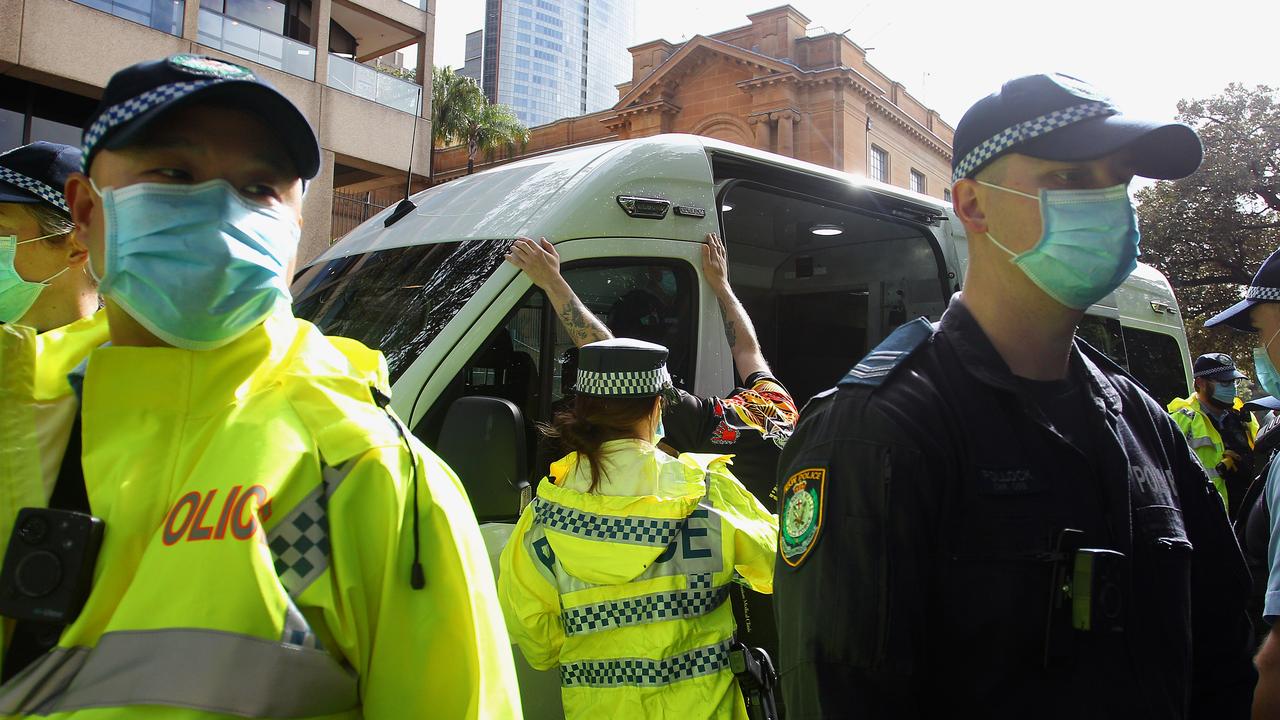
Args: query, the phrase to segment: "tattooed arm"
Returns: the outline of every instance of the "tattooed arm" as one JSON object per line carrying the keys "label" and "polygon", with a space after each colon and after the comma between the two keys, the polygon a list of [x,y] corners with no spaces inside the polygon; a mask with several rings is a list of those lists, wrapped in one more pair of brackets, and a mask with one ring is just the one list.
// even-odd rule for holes
{"label": "tattooed arm", "polygon": [[716,233],[709,233],[703,249],[703,266],[704,274],[719,303],[724,324],[725,333],[741,382],[745,382],[755,372],[769,373],[770,369],[762,353],[754,327],[748,315],[731,288],[728,278],[727,255],[723,240]]}
{"label": "tattooed arm", "polygon": [[559,257],[553,245],[543,237],[537,242],[523,237],[517,239],[504,258],[529,276],[533,283],[545,292],[563,326],[577,347],[594,342],[613,338],[608,328],[586,308],[561,275],[559,269]]}

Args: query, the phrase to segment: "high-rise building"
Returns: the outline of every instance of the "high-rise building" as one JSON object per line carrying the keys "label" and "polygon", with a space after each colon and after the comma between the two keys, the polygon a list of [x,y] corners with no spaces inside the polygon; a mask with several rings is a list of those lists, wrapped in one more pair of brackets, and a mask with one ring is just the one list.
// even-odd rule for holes
{"label": "high-rise building", "polygon": [[456,74],[472,79],[478,84],[482,83],[483,42],[484,30],[476,30],[466,35],[465,42],[464,67]]}
{"label": "high-rise building", "polygon": [[415,174],[423,174],[427,166],[430,109],[421,84],[404,67],[416,51],[415,68],[431,67],[435,3],[419,0],[0,0],[0,152],[40,139],[79,145],[83,126],[111,74],[127,65],[179,53],[207,54],[246,65],[292,99],[318,133],[323,164],[303,203],[304,226],[298,260],[306,261],[328,247],[332,239],[377,209],[371,202],[353,202],[380,188],[403,188],[413,145]]}
{"label": "high-rise building", "polygon": [[611,107],[617,100],[616,85],[630,79],[631,61],[627,48],[633,35],[635,0],[487,0],[483,41],[482,86],[489,100],[511,106],[524,124],[534,126]]}

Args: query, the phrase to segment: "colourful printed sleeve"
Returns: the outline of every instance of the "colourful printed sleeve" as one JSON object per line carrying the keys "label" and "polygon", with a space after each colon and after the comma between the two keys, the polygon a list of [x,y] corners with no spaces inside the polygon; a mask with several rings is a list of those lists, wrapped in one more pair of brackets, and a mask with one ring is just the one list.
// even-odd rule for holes
{"label": "colourful printed sleeve", "polygon": [[[447,466],[415,439],[418,521],[415,529],[411,460],[404,446],[374,449],[353,461],[348,474],[329,502],[336,594],[328,625],[359,674],[364,717],[370,720],[412,717],[487,718],[520,718],[522,712],[509,639],[503,624],[492,573],[479,528],[459,480]],[[411,586],[411,569],[415,554],[415,531],[426,585],[419,590]]]}
{"label": "colourful printed sleeve", "polygon": [[501,555],[498,585],[500,601],[511,637],[520,647],[530,665],[536,669],[545,670],[558,665],[564,634],[559,611],[560,605],[558,592],[544,573],[551,572],[532,555],[531,546],[537,541],[531,541],[530,533],[533,525],[533,505],[526,508]]}

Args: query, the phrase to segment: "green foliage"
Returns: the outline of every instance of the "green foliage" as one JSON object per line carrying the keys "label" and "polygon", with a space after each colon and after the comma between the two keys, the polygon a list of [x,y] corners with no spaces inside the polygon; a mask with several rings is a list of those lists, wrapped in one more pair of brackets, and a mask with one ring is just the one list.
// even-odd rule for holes
{"label": "green foliage", "polygon": [[1252,89],[1233,83],[1220,94],[1203,100],[1179,101],[1179,120],[1197,128],[1205,148],[1205,160],[1197,172],[1182,180],[1160,182],[1137,193],[1142,240],[1142,260],[1162,270],[1174,286],[1187,327],[1192,357],[1207,352],[1230,352],[1247,372],[1252,365],[1250,349],[1258,342],[1256,336],[1221,328],[1203,329],[1203,321],[1236,302],[1260,265],[1280,244],[1280,96],[1275,89],[1263,85]]}
{"label": "green foliage", "polygon": [[412,83],[417,84],[416,70],[379,64],[373,64],[372,67],[379,72]]}
{"label": "green foliage", "polygon": [[480,152],[491,154],[500,149],[513,149],[528,142],[528,129],[517,117],[512,109],[505,105],[489,103],[482,90],[472,79],[461,76],[448,67],[435,67],[433,74],[432,97],[433,149],[464,143],[468,151],[468,174],[473,173],[475,157]]}

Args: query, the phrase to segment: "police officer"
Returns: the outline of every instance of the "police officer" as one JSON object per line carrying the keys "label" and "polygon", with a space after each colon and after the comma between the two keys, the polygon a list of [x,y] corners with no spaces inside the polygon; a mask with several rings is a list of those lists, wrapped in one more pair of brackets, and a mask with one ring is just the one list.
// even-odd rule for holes
{"label": "police officer", "polygon": [[674,458],[655,447],[662,396],[672,391],[664,346],[620,337],[582,347],[573,406],[555,416],[553,430],[572,452],[551,466],[550,476],[539,483],[536,499],[525,510],[502,554],[499,590],[510,630],[532,667],[544,669],[559,665],[566,718],[741,718],[746,711],[731,664],[735,623],[728,601],[730,585],[737,580],[765,593],[771,591],[777,519],[731,474],[724,456],[687,454]]}
{"label": "police officer", "polygon": [[954,211],[967,231],[970,259],[965,284],[935,327],[922,318],[900,327],[831,389],[810,402],[779,464],[780,541],[775,586],[783,687],[789,718],[1060,717],[1242,717],[1247,711],[1253,680],[1245,606],[1249,580],[1220,501],[1171,419],[1136,383],[1103,356],[1072,338],[1084,310],[1114,290],[1135,266],[1139,232],[1126,189],[1133,175],[1179,179],[1195,170],[1202,156],[1197,136],[1186,126],[1135,121],[1079,79],[1043,74],[1013,79],[966,111],[955,132]]}
{"label": "police officer", "polygon": [[[1266,548],[1265,568],[1269,568],[1261,616],[1270,628],[1255,660],[1259,675],[1254,701],[1253,717],[1259,719],[1280,717],[1280,633],[1275,622],[1280,615],[1280,545],[1275,541],[1280,535],[1276,525],[1280,517],[1280,465],[1272,461],[1269,467],[1260,499],[1262,507],[1252,508],[1245,533],[1247,546],[1253,555]],[[1257,332],[1261,345],[1254,350],[1255,368],[1257,379],[1263,390],[1273,398],[1280,398],[1280,373],[1276,370],[1280,359],[1280,343],[1276,340],[1280,332],[1280,250],[1266,260],[1254,276],[1244,299],[1206,322],[1205,327],[1224,325],[1243,332]]]}
{"label": "police officer", "polygon": [[63,191],[66,178],[79,167],[79,150],[70,146],[40,141],[0,154],[0,322],[22,324],[43,332],[72,323],[95,312],[99,302],[95,283],[86,271],[89,251],[74,233]]}
{"label": "police officer", "polygon": [[1195,392],[1187,398],[1176,398],[1168,404],[1167,408],[1221,496],[1231,517],[1235,517],[1244,493],[1254,476],[1253,447],[1258,430],[1257,422],[1244,409],[1244,403],[1236,396],[1236,381],[1247,377],[1236,368],[1231,357],[1224,353],[1211,353],[1198,356],[1193,366]]}
{"label": "police officer", "polygon": [[126,68],[112,76],[84,133],[83,170],[66,183],[67,203],[106,301],[111,343],[92,351],[74,371],[84,452],[64,455],[53,507],[93,513],[106,525],[90,594],[55,646],[0,688],[0,714],[127,719],[157,712],[168,718],[520,717],[511,653],[481,537],[458,480],[387,411],[386,364],[380,355],[350,340],[326,337],[291,314],[288,286],[299,238],[303,180],[315,177],[321,160],[315,134],[294,104],[247,69],[212,57],[178,55]]}

